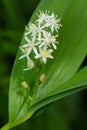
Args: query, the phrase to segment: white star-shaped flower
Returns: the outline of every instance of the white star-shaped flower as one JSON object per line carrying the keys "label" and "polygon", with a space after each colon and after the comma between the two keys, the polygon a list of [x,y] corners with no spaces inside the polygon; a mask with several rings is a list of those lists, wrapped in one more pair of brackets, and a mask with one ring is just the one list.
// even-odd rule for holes
{"label": "white star-shaped flower", "polygon": [[28,48],[29,54],[30,54],[32,50],[33,50],[33,51],[36,55],[38,52],[36,46],[35,40],[34,36],[31,40],[26,36],[25,35],[25,39],[27,43],[22,46],[22,48]]}
{"label": "white star-shaped flower", "polygon": [[56,37],[57,39],[58,35],[51,35],[51,33],[46,31],[44,31],[43,36],[43,38],[38,39],[39,41],[39,46],[40,48],[44,46],[48,46],[51,47],[51,45],[52,45],[54,49],[58,49],[57,48],[55,44],[59,42],[56,41]]}
{"label": "white star-shaped flower", "polygon": [[52,15],[51,14],[48,18],[48,20],[46,24],[49,28],[50,26],[50,28],[53,34],[54,30],[57,32],[58,32],[58,31],[62,25],[60,23],[60,19],[61,21],[60,17],[58,20],[57,16],[53,15],[55,14],[53,12]]}
{"label": "white star-shaped flower", "polygon": [[47,61],[47,58],[49,58],[53,59],[53,56],[51,54],[53,51],[53,49],[48,49],[45,47],[43,48],[41,48],[39,49],[40,53],[38,53],[35,57],[36,59],[41,58],[42,61],[45,65]]}
{"label": "white star-shaped flower", "polygon": [[[56,49],[57,49],[57,43],[58,43],[57,39],[58,35],[58,31],[62,25],[61,26],[60,21],[61,19],[57,17],[53,12],[51,15],[49,11],[39,11],[39,14],[37,14],[38,18],[33,22],[35,23],[30,22],[25,28],[26,30],[24,34],[24,38],[26,42],[26,43],[21,46],[20,49],[22,53],[22,55],[18,58],[21,59],[26,58],[27,60],[27,66],[24,70],[24,71],[28,70],[33,69],[35,65],[34,66],[34,61],[30,58],[33,56],[33,58],[38,59],[40,59],[45,65],[46,63],[48,58],[54,59],[52,58],[54,57],[50,54]],[[32,54],[33,51],[33,55]]]}
{"label": "white star-shaped flower", "polygon": [[41,26],[40,24],[36,25],[32,23],[30,24],[30,28],[29,32],[31,33],[32,37],[37,38],[35,37],[41,38],[41,36],[44,30],[45,26]]}
{"label": "white star-shaped flower", "polygon": [[35,24],[31,23],[29,25],[29,30],[32,36],[35,37],[36,37],[37,33],[37,26]]}
{"label": "white star-shaped flower", "polygon": [[39,11],[38,17],[39,18],[35,21],[39,23],[37,24],[44,25],[45,25],[46,21],[47,22],[49,15],[48,16],[48,11],[43,12],[45,11]]}
{"label": "white star-shaped flower", "polygon": [[40,39],[38,39],[40,44],[39,45],[40,48],[44,46],[50,46],[50,39],[51,33],[46,31],[43,32],[43,37]]}
{"label": "white star-shaped flower", "polygon": [[37,29],[38,38],[41,38],[42,34],[44,30],[43,30],[45,26],[40,26],[40,24],[38,24]]}
{"label": "white star-shaped flower", "polygon": [[27,60],[30,52],[28,48],[19,47],[23,54],[23,55],[20,56],[19,59],[20,60],[24,58],[27,58]]}

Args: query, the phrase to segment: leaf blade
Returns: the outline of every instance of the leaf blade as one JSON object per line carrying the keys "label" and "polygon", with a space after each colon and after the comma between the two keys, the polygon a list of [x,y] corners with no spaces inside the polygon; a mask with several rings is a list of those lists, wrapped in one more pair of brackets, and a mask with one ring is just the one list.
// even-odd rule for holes
{"label": "leaf blade", "polygon": [[[62,0],[58,0],[59,4],[57,6],[56,2],[58,1],[54,0],[53,0],[50,2],[50,0],[43,0],[38,7],[35,12],[32,18],[30,19],[33,21],[35,20],[35,16],[36,12],[41,9],[45,10],[46,9],[50,10],[59,15],[62,19],[63,27],[60,32],[60,42],[61,44],[58,51],[54,54],[55,56],[55,61],[51,62],[47,62],[49,63],[45,66],[47,67],[43,67],[41,73],[46,72],[46,73],[48,76],[48,78],[45,83],[44,82],[41,88],[41,85],[40,85],[37,91],[37,96],[36,94],[35,102],[38,102],[45,98],[53,95],[57,89],[57,93],[60,95],[58,88],[56,87],[64,84],[64,82],[68,81],[77,71],[79,67],[84,59],[87,51],[87,46],[86,42],[87,38],[86,37],[87,33],[85,30],[87,27],[85,24],[84,27],[85,28],[81,28],[82,30],[80,34],[79,31],[79,26],[86,21],[86,12],[83,18],[83,22],[82,20],[78,26],[77,24],[72,27],[73,23],[73,21],[75,22],[72,18],[73,15],[73,18],[75,13],[75,19],[79,14],[81,15],[81,13],[79,13],[77,12],[76,7],[78,7],[78,2],[80,4],[79,7],[82,7],[83,10],[83,6],[86,2],[86,0],[84,0],[83,5],[81,0],[73,0],[75,1],[69,0],[66,1]],[[28,119],[28,114],[32,109],[32,113],[38,109],[40,107],[35,108],[32,106],[28,100],[23,97],[26,97],[27,99],[27,94],[24,94],[24,91],[21,85],[22,80],[23,81],[26,81],[31,87],[34,84],[37,72],[35,71],[29,71],[31,72],[24,74],[26,73],[22,72],[24,65],[19,61],[20,51],[18,51],[18,53],[14,66],[12,74],[11,82],[10,82],[9,101],[9,121],[14,121],[12,122],[18,121],[21,123],[27,119]],[[16,91],[17,91],[16,87],[23,90],[22,95],[18,95]],[[52,87],[52,82],[55,82],[55,88],[54,93],[51,93],[54,91],[50,88]],[[63,78],[64,78],[63,75],[66,75],[67,73],[67,76],[65,80],[60,84]],[[69,44],[70,39],[75,36],[75,39],[73,39],[73,42]],[[70,54],[71,50],[74,51],[75,51],[74,55]],[[69,66],[70,74],[68,74],[68,72],[67,63]],[[61,96],[62,97],[66,95],[67,95],[67,90],[65,94],[62,93]],[[81,40],[79,45],[78,43],[80,37],[81,38],[82,35],[82,42]],[[78,90],[80,90],[83,88],[78,88],[77,90],[75,89],[72,91],[74,92]],[[25,117],[26,113],[28,113],[27,114],[26,118],[20,121],[21,118]],[[76,37],[74,33],[74,32],[78,32],[78,35]],[[76,60],[75,55],[76,53],[76,57],[80,57],[79,58],[77,63],[77,59]],[[53,64],[52,67],[53,68],[49,67],[50,63]],[[74,68],[72,69],[74,62],[76,62]],[[87,9],[85,8],[84,7],[85,13],[86,11],[87,13]],[[71,34],[70,32],[71,28],[73,30]],[[22,39],[22,44],[24,43],[24,39]],[[75,11],[74,8],[74,4],[76,4],[77,6],[75,6]],[[70,10],[72,10],[70,14],[68,11]],[[81,50],[83,47],[83,51],[81,54]],[[70,58],[73,58],[72,62],[71,60],[70,62]],[[76,49],[74,46],[73,48],[72,43],[75,47],[76,44]],[[59,60],[58,64],[56,64],[58,60]],[[76,21],[77,23],[78,19],[76,19]],[[58,99],[58,96],[57,98],[54,99]],[[18,108],[14,107],[17,106]],[[68,48],[65,47],[68,46]],[[56,81],[57,78],[57,82],[54,81]],[[49,89],[48,90],[48,91],[45,90]],[[50,69],[50,72],[47,71],[49,71]],[[52,77],[50,76],[53,75]],[[74,30],[73,28],[74,26]],[[57,70],[57,74],[56,72]],[[54,79],[53,77],[54,75]],[[14,97],[14,101],[13,99]]]}

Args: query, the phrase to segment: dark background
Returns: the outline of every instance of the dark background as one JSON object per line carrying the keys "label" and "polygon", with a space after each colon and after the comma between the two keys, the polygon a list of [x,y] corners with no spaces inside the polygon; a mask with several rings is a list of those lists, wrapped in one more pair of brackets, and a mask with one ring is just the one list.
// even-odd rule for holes
{"label": "dark background", "polygon": [[[18,48],[23,34],[25,26],[28,23],[29,19],[34,11],[40,0],[31,0],[33,1],[27,0],[0,0],[0,127],[6,123],[7,123],[8,119],[8,99],[9,83],[12,67],[14,62],[17,51]],[[13,130],[39,130],[83,130],[87,130],[87,90],[83,90],[85,91],[82,91],[67,97],[58,101],[47,107],[43,113],[36,117],[31,119],[31,121],[28,121],[17,127],[12,129]],[[85,60],[82,65],[83,66],[87,64],[86,59]]]}

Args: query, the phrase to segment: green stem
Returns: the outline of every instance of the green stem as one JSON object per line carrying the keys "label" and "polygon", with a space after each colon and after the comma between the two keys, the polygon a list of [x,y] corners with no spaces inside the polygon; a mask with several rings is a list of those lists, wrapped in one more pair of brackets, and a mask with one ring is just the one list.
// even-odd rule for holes
{"label": "green stem", "polygon": [[9,130],[11,126],[10,122],[9,124],[8,122],[7,124],[3,126],[0,130]]}
{"label": "green stem", "polygon": [[35,86],[33,88],[33,93],[32,97],[33,101],[32,99],[32,104],[34,104],[35,98],[39,84],[40,84],[39,78],[40,74],[39,73],[41,69],[41,66],[42,68],[40,61],[39,63],[37,73],[36,81],[35,82]]}
{"label": "green stem", "polygon": [[25,116],[20,119],[13,122],[10,122],[3,126],[0,130],[8,130],[20,124],[30,118],[33,114],[33,112],[29,112],[31,113],[27,113]]}

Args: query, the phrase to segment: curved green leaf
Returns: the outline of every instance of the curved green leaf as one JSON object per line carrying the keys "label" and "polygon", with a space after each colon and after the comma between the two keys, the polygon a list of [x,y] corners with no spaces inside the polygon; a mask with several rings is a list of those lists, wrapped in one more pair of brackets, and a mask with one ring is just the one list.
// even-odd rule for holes
{"label": "curved green leaf", "polygon": [[31,107],[30,108],[28,112],[21,118],[17,121],[11,122],[10,122],[4,126],[1,130],[6,130],[13,127],[18,125],[19,124],[20,124],[30,118],[34,113],[35,112],[39,109],[50,103],[51,103],[57,100],[69,95],[84,89],[87,88],[87,67],[84,67],[84,68],[68,81],[68,82],[61,86],[61,90],[60,88],[58,93],[43,100],[37,103]]}
{"label": "curved green leaf", "polygon": [[[54,93],[53,93],[56,88],[71,78],[76,72],[79,68],[86,55],[87,45],[86,41],[87,39],[87,33],[86,28],[87,30],[87,24],[84,22],[87,20],[86,16],[87,14],[87,10],[85,4],[85,0],[84,2],[79,0],[78,1],[74,0],[73,5],[70,10],[70,12],[65,20],[63,24],[63,28],[61,29],[60,36],[60,40],[61,44],[59,49],[57,53],[56,51],[56,56],[55,61],[53,61],[52,65],[49,72],[47,72],[47,78],[46,82],[45,82],[38,87],[37,96],[36,98],[40,99],[40,97],[42,98],[47,96],[49,95],[56,94]],[[80,16],[84,16],[81,18],[80,20]]]}
{"label": "curved green leaf", "polygon": [[[29,118],[39,109],[50,103],[80,90],[87,88],[87,67],[85,67],[79,71],[81,65],[87,53],[87,42],[86,44],[87,38],[87,23],[86,25],[87,17],[87,9],[86,4],[87,6],[87,1],[85,0],[55,0],[42,0],[32,16],[31,21],[33,21],[37,18],[35,14],[40,10],[49,10],[59,15],[62,19],[62,23],[63,27],[61,29],[59,33],[59,37],[60,45],[57,51],[55,51],[54,56],[55,57],[52,61],[48,61],[47,64],[42,66],[41,70],[37,73],[37,69],[25,72],[26,71],[22,71],[25,65],[25,61],[21,62],[19,59],[20,53],[20,49],[18,52],[13,69],[11,78],[9,94],[9,123],[4,127],[0,130],[5,130],[17,125],[23,122]],[[40,74],[44,74],[46,75],[46,79],[44,82],[37,85],[37,75],[42,75]],[[27,89],[23,88],[21,82],[26,81],[29,85],[29,89]],[[24,39],[23,37],[21,44],[24,44]]]}
{"label": "curved green leaf", "polygon": [[[26,72],[26,73],[22,71],[24,67],[25,63],[24,61],[24,64],[21,63],[18,58],[19,58],[20,52],[19,50],[18,53],[14,66],[12,73],[11,82],[10,82],[9,99],[9,121],[14,121],[17,117],[17,119],[22,117],[28,110],[31,103],[30,102],[28,97],[27,96],[26,92],[23,91],[26,91],[22,88],[21,83],[23,80],[27,82],[30,86],[33,86],[34,82],[35,84],[35,80],[37,73],[37,71],[36,70],[28,72]],[[66,1],[68,2],[64,2],[64,0],[61,1],[60,0],[58,5],[56,5],[56,0],[52,0],[51,2],[48,0],[49,1],[43,0],[42,0],[35,12],[31,19],[33,21],[35,20],[36,16],[35,16],[37,12],[41,9],[41,10],[45,10],[46,9],[51,10],[57,14],[58,11],[59,13],[58,14],[62,17],[64,17],[66,15],[67,9],[68,8],[72,1],[68,0]],[[21,45],[22,44],[24,43],[24,39],[23,37]],[[45,68],[47,72],[47,66],[49,66],[49,62],[48,64]],[[17,106],[17,110],[16,108],[15,106]],[[55,9],[54,7],[55,5]],[[31,76],[32,74],[32,78]],[[59,8],[59,11],[58,10]],[[20,93],[22,94],[19,94]]]}

